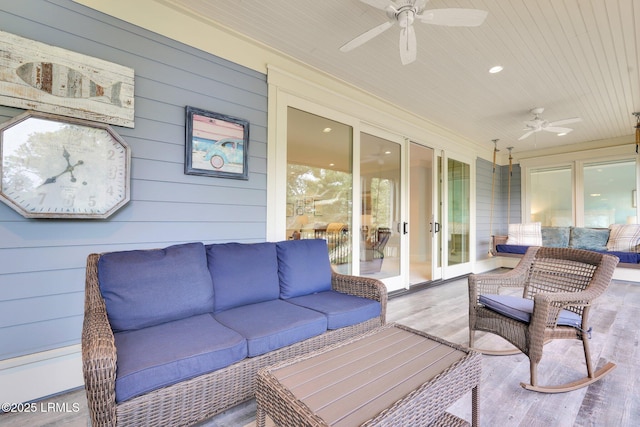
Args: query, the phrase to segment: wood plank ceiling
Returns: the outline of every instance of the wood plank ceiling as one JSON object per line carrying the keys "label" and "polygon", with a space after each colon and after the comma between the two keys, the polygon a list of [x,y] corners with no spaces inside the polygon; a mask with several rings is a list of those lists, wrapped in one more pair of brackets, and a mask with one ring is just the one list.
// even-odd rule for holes
{"label": "wood plank ceiling", "polygon": [[[456,132],[466,138],[492,147],[492,139],[499,138],[501,147],[514,146],[514,153],[562,145],[623,137],[633,143],[635,120],[631,112],[640,111],[640,0],[431,0],[426,8],[458,7],[488,10],[488,18],[482,26],[473,28],[457,28],[436,26],[415,22],[418,48],[417,61],[405,66],[401,65],[398,50],[399,30],[396,26],[349,53],[338,51],[343,44],[387,19],[385,13],[358,0],[243,0],[163,0],[246,36],[389,101],[406,110]],[[524,132],[524,121],[532,118],[530,109],[544,106],[543,118],[550,121],[580,116],[583,122],[567,125],[575,130],[561,137],[549,132],[538,132],[521,141],[517,140]],[[488,69],[501,64],[505,69],[499,74],[489,74]]]}

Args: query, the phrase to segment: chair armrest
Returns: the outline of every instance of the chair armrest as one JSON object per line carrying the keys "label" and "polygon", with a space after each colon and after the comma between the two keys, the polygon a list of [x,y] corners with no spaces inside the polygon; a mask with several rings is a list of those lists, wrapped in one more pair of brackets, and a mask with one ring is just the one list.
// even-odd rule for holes
{"label": "chair armrest", "polygon": [[470,302],[475,301],[477,304],[477,299],[479,295],[484,293],[499,294],[502,288],[524,288],[527,282],[529,268],[531,267],[539,247],[530,247],[520,260],[518,264],[511,270],[503,273],[490,273],[472,274],[468,276],[469,292]]}
{"label": "chair armrest", "polygon": [[334,271],[332,274],[332,289],[339,292],[370,299],[380,302],[381,306],[381,319],[383,324],[386,323],[387,291],[386,287],[381,281],[372,278],[348,275],[341,274]]}
{"label": "chair armrest", "polygon": [[501,288],[524,288],[526,281],[526,276],[515,269],[513,269],[503,273],[490,273],[472,274],[468,276],[469,289],[474,295],[478,295],[486,293],[499,294]]}
{"label": "chair armrest", "polygon": [[545,293],[539,293],[534,296],[534,305],[529,326],[529,330],[531,346],[538,346],[542,348],[545,338],[545,330],[556,327],[561,310],[571,307],[579,307],[578,313],[581,317],[581,324],[578,328],[584,332],[588,328],[587,319],[588,308],[591,304],[591,301],[597,297],[599,293],[586,289],[588,290],[577,292]]}
{"label": "chair armrest", "polygon": [[85,294],[85,309],[81,341],[84,379],[89,409],[93,426],[112,426],[116,424],[116,411],[115,386],[117,357],[114,336],[108,320],[105,303],[100,293],[97,274],[97,268],[98,254],[92,254],[88,257],[87,264]]}
{"label": "chair armrest", "polygon": [[[547,325],[556,325],[560,311],[569,307],[586,307],[591,305],[591,302],[600,294],[588,289],[587,290],[576,292],[563,292],[539,293],[534,296],[534,312],[539,311],[541,316],[544,318]],[[582,309],[578,309],[578,314],[582,314]]]}

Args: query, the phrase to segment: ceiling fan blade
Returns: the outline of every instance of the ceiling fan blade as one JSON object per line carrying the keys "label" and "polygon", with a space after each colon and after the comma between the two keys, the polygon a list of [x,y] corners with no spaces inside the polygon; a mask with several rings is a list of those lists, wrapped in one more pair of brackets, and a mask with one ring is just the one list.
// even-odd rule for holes
{"label": "ceiling fan blade", "polygon": [[553,126],[548,126],[542,129],[549,132],[560,133],[568,133],[574,130],[570,128],[569,128]]}
{"label": "ceiling fan blade", "polygon": [[532,130],[524,134],[519,138],[518,139],[518,140],[522,140],[528,137],[536,131]]}
{"label": "ceiling fan blade", "polygon": [[390,6],[393,7],[393,5],[390,0],[360,0],[360,1],[373,7],[382,10],[387,10]]}
{"label": "ceiling fan blade", "polygon": [[426,10],[419,14],[415,15],[416,18],[425,23],[443,26],[457,26],[472,27],[481,25],[485,20],[489,12],[476,9],[448,8],[446,9],[432,9]]}
{"label": "ceiling fan blade", "polygon": [[388,21],[373,28],[358,36],[349,42],[343,45],[339,50],[343,52],[347,52],[361,45],[377,36],[393,26],[393,21]]}
{"label": "ceiling fan blade", "polygon": [[577,117],[576,118],[572,118],[560,120],[552,122],[549,123],[549,126],[560,126],[573,123],[580,122],[582,121],[582,119]]}
{"label": "ceiling fan blade", "polygon": [[415,31],[413,26],[409,25],[407,28],[401,28],[399,45],[401,61],[404,66],[416,60],[416,56],[417,46]]}

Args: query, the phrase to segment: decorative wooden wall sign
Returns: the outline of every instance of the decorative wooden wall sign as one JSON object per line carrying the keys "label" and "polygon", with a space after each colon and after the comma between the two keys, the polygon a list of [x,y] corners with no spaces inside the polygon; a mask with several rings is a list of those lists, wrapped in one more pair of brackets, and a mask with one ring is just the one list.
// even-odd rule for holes
{"label": "decorative wooden wall sign", "polygon": [[0,104],[14,107],[51,113],[134,128],[134,70],[117,64],[17,36],[0,30]]}

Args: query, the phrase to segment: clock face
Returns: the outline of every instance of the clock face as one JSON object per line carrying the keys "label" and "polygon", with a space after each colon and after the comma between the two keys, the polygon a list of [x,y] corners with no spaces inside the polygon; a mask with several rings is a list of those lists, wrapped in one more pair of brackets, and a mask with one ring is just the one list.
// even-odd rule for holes
{"label": "clock face", "polygon": [[130,155],[128,146],[109,126],[75,119],[57,117],[53,119],[51,115],[36,117],[34,113],[28,113],[19,117],[0,129],[2,182],[0,194],[3,201],[26,217],[39,218],[106,218],[129,201],[129,175]]}

